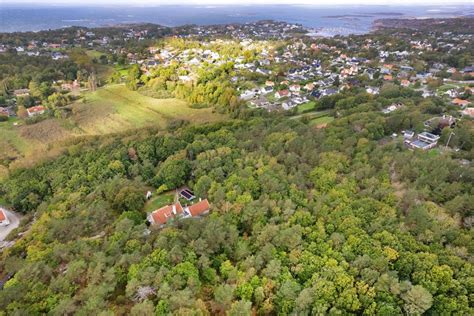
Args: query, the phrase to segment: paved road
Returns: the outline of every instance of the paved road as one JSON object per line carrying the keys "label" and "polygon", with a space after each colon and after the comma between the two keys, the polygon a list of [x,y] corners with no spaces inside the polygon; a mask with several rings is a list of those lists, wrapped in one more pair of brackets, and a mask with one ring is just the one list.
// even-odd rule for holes
{"label": "paved road", "polygon": [[7,235],[14,229],[18,227],[20,222],[20,218],[19,215],[11,211],[5,210],[6,215],[10,222],[11,223],[7,226],[1,226],[0,229],[0,246]]}

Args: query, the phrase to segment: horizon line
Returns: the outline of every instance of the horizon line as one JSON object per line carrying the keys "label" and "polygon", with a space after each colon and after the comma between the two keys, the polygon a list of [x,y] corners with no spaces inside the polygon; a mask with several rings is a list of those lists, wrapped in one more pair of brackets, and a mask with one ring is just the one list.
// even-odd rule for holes
{"label": "horizon line", "polygon": [[441,0],[437,0],[433,3],[425,3],[424,1],[416,0],[410,2],[402,2],[396,5],[388,3],[369,3],[365,2],[361,3],[353,3],[353,1],[347,0],[335,0],[336,3],[310,3],[302,2],[298,3],[284,2],[277,2],[273,3],[269,2],[262,2],[257,0],[253,3],[242,1],[238,2],[222,3],[207,2],[197,3],[192,2],[188,3],[183,2],[173,3],[162,3],[144,2],[140,1],[137,3],[126,3],[122,1],[118,1],[118,3],[109,2],[101,3],[85,1],[81,2],[70,2],[61,0],[57,2],[41,1],[12,1],[4,0],[0,6],[29,6],[33,5],[38,6],[51,6],[55,7],[64,6],[73,7],[71,6],[86,7],[108,7],[112,6],[129,7],[150,7],[173,6],[188,6],[192,7],[197,6],[222,7],[237,6],[300,6],[323,7],[336,7],[341,5],[354,7],[361,6],[384,7],[394,7],[432,6],[449,7],[458,5],[465,6],[470,6],[474,7],[474,3],[469,0],[461,0],[447,4]]}

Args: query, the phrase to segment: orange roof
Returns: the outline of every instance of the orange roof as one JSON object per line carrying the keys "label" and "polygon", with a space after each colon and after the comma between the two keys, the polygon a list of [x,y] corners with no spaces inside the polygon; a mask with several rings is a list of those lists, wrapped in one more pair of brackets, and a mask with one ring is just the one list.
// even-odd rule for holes
{"label": "orange roof", "polygon": [[188,208],[191,215],[192,216],[198,216],[206,212],[207,211],[209,211],[210,207],[209,203],[207,199],[206,199],[194,204]]}
{"label": "orange roof", "polygon": [[458,105],[467,105],[471,103],[469,101],[457,98],[456,98],[451,102]]}
{"label": "orange roof", "polygon": [[393,79],[392,75],[384,75],[383,79],[386,80],[392,80]]}
{"label": "orange roof", "polygon": [[402,86],[403,85],[407,85],[407,87],[410,83],[410,81],[405,79],[401,81]]}
{"label": "orange roof", "polygon": [[156,210],[151,214],[155,223],[158,224],[165,224],[169,219],[174,217],[175,215],[173,212],[173,206],[177,207],[176,208],[176,214],[181,214],[183,213],[183,209],[180,203],[179,202],[173,205],[168,205]]}
{"label": "orange roof", "polygon": [[4,221],[6,218],[6,216],[3,210],[1,208],[0,211],[0,221]]}
{"label": "orange roof", "polygon": [[44,111],[45,109],[45,107],[40,105],[41,106],[34,106],[30,108],[27,109],[29,113]]}

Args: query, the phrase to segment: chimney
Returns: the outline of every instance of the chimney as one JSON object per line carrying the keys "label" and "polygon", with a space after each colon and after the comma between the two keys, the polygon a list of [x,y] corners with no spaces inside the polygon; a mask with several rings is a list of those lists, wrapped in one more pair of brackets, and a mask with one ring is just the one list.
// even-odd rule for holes
{"label": "chimney", "polygon": [[176,210],[176,206],[174,203],[172,206],[172,211],[175,216],[177,214]]}
{"label": "chimney", "polygon": [[201,203],[202,198],[200,196],[199,200]]}

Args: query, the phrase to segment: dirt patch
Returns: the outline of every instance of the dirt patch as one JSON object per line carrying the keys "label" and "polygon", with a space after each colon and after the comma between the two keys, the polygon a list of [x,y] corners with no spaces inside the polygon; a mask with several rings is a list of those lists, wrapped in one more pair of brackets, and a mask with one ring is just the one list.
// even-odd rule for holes
{"label": "dirt patch", "polygon": [[44,144],[58,141],[63,140],[73,135],[67,130],[60,125],[58,121],[51,119],[49,119],[35,124],[29,125],[25,125],[20,127],[20,135],[27,139],[36,141],[40,142]]}
{"label": "dirt patch", "polygon": [[390,168],[390,175],[392,187],[393,187],[395,191],[394,194],[400,199],[402,199],[406,192],[406,189],[403,183],[398,180],[398,176],[395,169],[395,165],[393,163]]}

